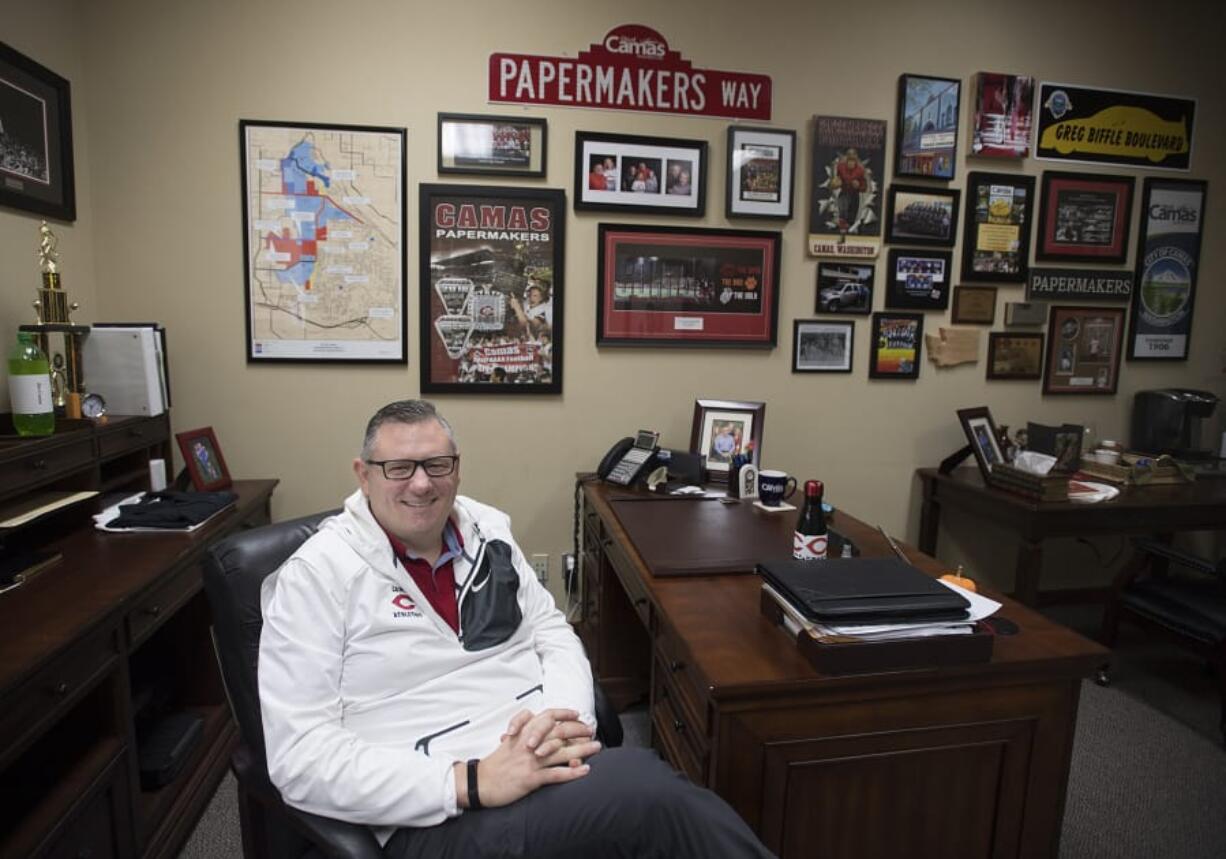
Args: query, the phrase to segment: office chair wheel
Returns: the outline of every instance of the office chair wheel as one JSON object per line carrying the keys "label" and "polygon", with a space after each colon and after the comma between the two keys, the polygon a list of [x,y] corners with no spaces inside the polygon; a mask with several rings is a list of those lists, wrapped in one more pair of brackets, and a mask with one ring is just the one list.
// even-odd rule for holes
{"label": "office chair wheel", "polygon": [[1095,677],[1095,683],[1101,687],[1109,687],[1111,683],[1111,679],[1109,671],[1109,666],[1102,666],[1097,671]]}

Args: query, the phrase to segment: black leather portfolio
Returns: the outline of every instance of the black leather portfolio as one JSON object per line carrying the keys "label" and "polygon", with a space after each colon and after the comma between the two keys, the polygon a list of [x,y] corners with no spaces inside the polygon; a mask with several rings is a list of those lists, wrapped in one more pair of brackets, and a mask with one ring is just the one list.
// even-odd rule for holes
{"label": "black leather portfolio", "polygon": [[758,564],[758,573],[811,622],[829,624],[869,624],[899,622],[955,622],[966,618],[969,601],[920,570],[895,558],[842,558],[819,561],[804,561],[791,559],[769,560]]}

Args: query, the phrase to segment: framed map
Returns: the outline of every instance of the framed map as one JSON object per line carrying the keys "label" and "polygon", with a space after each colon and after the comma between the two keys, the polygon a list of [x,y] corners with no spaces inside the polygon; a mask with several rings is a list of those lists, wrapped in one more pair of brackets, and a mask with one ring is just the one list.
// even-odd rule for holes
{"label": "framed map", "polygon": [[241,120],[239,129],[242,178],[248,362],[318,361],[325,362],[407,363],[405,304],[406,209],[404,168],[407,132],[402,128],[287,123]]}

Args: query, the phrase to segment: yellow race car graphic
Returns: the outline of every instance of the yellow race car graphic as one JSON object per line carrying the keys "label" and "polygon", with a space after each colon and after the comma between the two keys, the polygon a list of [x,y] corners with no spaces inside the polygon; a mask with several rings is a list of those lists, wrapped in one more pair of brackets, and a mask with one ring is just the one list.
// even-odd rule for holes
{"label": "yellow race car graphic", "polygon": [[1054,149],[1062,155],[1082,153],[1134,158],[1146,158],[1155,163],[1159,163],[1171,156],[1186,153],[1189,148],[1185,118],[1175,121],[1165,121],[1150,111],[1140,107],[1114,106],[1102,110],[1090,117],[1063,121],[1045,129],[1039,143],[1041,149]]}

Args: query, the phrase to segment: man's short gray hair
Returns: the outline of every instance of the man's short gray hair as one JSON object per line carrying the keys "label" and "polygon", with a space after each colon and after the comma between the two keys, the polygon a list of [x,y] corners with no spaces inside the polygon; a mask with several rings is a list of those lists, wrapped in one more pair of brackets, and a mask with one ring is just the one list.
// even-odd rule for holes
{"label": "man's short gray hair", "polygon": [[432,402],[417,399],[392,402],[378,410],[369,420],[366,429],[361,454],[362,460],[369,460],[373,454],[373,448],[378,430],[384,423],[416,424],[432,420],[437,422],[443,429],[451,442],[454,451],[458,453],[458,445],[454,431],[450,424],[437,410]]}

